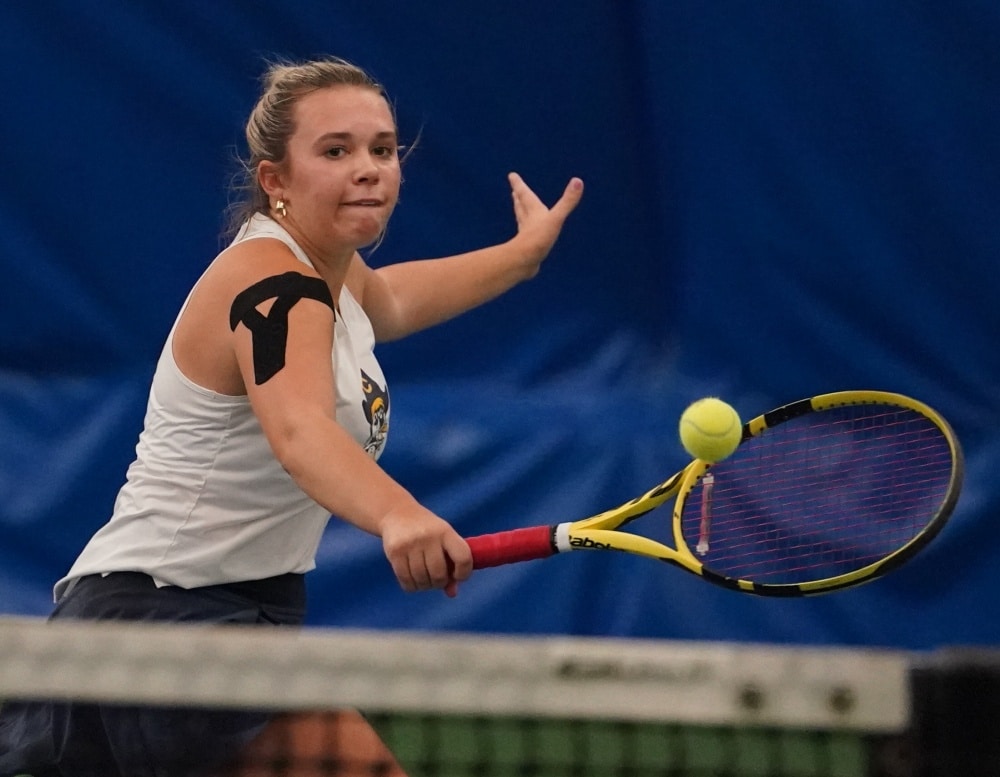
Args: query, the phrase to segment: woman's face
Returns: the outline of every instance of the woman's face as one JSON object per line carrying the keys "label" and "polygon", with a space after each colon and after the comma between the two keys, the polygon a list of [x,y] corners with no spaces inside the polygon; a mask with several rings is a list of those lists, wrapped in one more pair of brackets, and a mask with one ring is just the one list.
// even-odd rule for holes
{"label": "woman's face", "polygon": [[294,109],[295,131],[289,140],[286,159],[281,168],[281,197],[286,201],[287,215],[282,221],[284,226],[293,228],[309,243],[323,250],[356,249],[375,242],[382,233],[397,202],[401,180],[397,132],[391,111],[384,97],[371,89],[352,86],[337,86],[312,92],[300,98]]}

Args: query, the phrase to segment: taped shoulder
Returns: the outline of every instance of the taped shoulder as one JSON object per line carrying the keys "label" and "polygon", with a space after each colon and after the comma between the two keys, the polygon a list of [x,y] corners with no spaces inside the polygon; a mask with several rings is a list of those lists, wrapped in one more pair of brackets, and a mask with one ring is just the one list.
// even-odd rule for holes
{"label": "taped shoulder", "polygon": [[320,278],[306,276],[293,271],[265,278],[249,287],[236,296],[230,310],[230,326],[232,330],[263,302],[275,298],[285,300],[289,309],[294,303],[303,298],[313,299],[324,303],[335,312],[334,300],[326,283]]}
{"label": "taped shoulder", "polygon": [[[288,313],[299,300],[306,298],[317,300],[327,305],[336,314],[333,298],[328,286],[322,279],[305,276],[296,272],[287,272],[280,275],[268,277],[250,286],[235,297],[230,312],[230,326],[233,331],[241,323],[251,332],[255,383],[260,386],[280,371],[285,365],[288,340]],[[257,310],[258,304],[271,299],[276,299],[266,316]]]}

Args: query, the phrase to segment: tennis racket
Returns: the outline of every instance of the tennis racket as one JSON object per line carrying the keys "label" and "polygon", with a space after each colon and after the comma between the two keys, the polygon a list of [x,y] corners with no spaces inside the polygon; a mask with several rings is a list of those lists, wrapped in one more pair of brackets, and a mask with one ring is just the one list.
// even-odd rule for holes
{"label": "tennis racket", "polygon": [[[964,472],[960,443],[946,420],[926,404],[902,395],[877,391],[847,391],[820,395],[785,405],[744,423],[741,443],[731,457],[714,464],[697,459],[656,487],[621,506],[575,522],[518,529],[468,538],[476,569],[544,558],[573,550],[618,550],[668,562],[718,585],[750,594],[790,597],[825,593],[874,580],[909,560],[939,533],[957,504]],[[673,498],[672,546],[620,529]]]}

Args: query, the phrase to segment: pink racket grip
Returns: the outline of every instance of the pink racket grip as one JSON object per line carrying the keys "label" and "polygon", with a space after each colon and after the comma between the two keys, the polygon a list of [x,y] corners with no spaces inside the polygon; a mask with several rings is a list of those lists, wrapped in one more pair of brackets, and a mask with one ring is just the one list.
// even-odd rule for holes
{"label": "pink racket grip", "polygon": [[544,525],[467,538],[466,540],[472,552],[474,569],[479,569],[504,565],[524,561],[546,558],[556,553],[552,528]]}

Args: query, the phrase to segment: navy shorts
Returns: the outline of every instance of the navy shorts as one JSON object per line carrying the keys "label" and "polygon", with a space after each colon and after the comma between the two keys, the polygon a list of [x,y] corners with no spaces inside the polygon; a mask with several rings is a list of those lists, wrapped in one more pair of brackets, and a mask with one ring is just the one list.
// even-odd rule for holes
{"label": "navy shorts", "polygon": [[[14,702],[0,706],[0,777],[25,773],[41,777],[193,777],[225,763],[262,730],[269,718],[268,712],[236,711],[51,702]],[[123,620],[300,626],[305,614],[305,587],[303,575],[291,574],[265,580],[190,589],[167,586],[158,589],[151,578],[141,573],[122,572],[84,577],[58,602],[51,619]]]}

